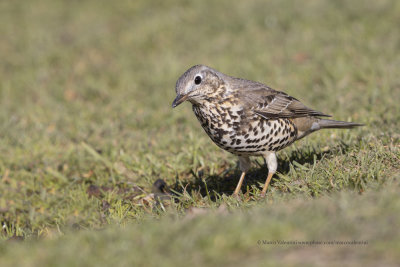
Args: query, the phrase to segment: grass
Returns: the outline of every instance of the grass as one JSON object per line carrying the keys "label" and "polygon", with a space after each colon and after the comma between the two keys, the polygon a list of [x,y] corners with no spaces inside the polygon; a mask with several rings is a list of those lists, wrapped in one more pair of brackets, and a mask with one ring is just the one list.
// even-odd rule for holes
{"label": "grass", "polygon": [[[398,229],[394,230],[399,220],[399,213],[400,203],[398,196],[399,184],[395,184],[392,189],[384,190],[385,194],[373,192],[361,196],[355,193],[338,193],[313,200],[305,200],[301,198],[287,202],[272,202],[239,212],[236,207],[226,205],[210,211],[194,210],[182,218],[171,212],[160,221],[149,219],[142,223],[124,228],[110,227],[102,231],[89,231],[69,232],[62,237],[37,241],[25,241],[24,245],[17,243],[5,243],[0,246],[0,252],[8,252],[3,264],[24,266],[34,263],[41,266],[96,266],[100,265],[137,266],[149,265],[160,266],[192,265],[197,266],[226,264],[235,266],[267,264],[273,266],[283,261],[288,265],[323,265],[329,262],[334,266],[344,262],[350,265],[396,265],[399,260],[398,251],[400,247],[398,240],[400,236]],[[311,245],[270,245],[266,242],[282,242],[294,242],[312,241],[319,242],[329,241],[366,242],[358,245],[329,244]],[[24,255],[22,260],[19,255]]]}
{"label": "grass", "polygon": [[[171,265],[178,260],[196,265],[259,263],[269,260],[271,264],[283,260],[289,265],[303,262],[310,265],[332,260],[332,264],[346,262],[372,265],[380,261],[390,264],[398,263],[399,221],[398,179],[400,175],[400,79],[398,73],[400,65],[400,34],[396,27],[400,22],[400,4],[396,1],[307,1],[298,5],[288,1],[191,2],[187,1],[79,1],[38,1],[26,3],[5,0],[0,3],[0,59],[0,220],[3,226],[0,247],[1,265],[87,265],[134,264]],[[189,67],[199,63],[211,66],[225,73],[262,82],[300,99],[307,105],[339,119],[366,123],[365,127],[352,130],[327,130],[316,133],[280,152],[278,174],[274,177],[266,199],[259,199],[260,186],[265,180],[267,170],[260,159],[256,159],[242,189],[243,194],[240,202],[230,197],[239,176],[236,158],[216,147],[202,130],[187,104],[171,109],[176,79]],[[299,246],[257,245],[257,240],[368,240],[368,246]],[[164,180],[171,195],[161,193],[153,185],[159,179]],[[7,242],[21,237],[25,242]]]}

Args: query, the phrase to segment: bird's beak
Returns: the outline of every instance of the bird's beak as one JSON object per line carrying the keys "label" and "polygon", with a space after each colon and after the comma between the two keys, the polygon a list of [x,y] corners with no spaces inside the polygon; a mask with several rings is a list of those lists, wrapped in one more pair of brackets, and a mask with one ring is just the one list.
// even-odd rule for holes
{"label": "bird's beak", "polygon": [[177,95],[177,97],[175,99],[172,104],[172,108],[174,108],[188,99],[188,95],[187,94],[185,95]]}

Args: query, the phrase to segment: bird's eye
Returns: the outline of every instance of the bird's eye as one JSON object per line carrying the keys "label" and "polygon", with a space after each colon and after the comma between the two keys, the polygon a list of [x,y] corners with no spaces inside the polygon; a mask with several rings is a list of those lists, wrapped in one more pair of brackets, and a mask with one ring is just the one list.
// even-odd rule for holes
{"label": "bird's eye", "polygon": [[196,85],[199,85],[200,84],[202,80],[200,76],[196,76],[194,81]]}

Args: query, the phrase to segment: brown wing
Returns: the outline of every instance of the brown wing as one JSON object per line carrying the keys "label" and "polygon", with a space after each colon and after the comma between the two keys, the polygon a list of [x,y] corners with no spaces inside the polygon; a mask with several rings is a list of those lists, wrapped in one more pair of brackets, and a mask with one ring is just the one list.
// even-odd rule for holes
{"label": "brown wing", "polygon": [[318,111],[308,108],[297,99],[279,91],[274,90],[265,85],[258,83],[240,79],[237,89],[236,88],[241,100],[257,114],[266,118],[295,118],[309,116],[321,116],[330,117],[330,116]]}

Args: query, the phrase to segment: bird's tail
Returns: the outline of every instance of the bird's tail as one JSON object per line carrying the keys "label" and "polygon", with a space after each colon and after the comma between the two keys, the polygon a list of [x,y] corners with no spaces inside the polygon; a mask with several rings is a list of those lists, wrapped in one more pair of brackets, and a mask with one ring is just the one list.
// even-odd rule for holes
{"label": "bird's tail", "polygon": [[318,124],[320,128],[320,129],[329,128],[352,128],[360,126],[364,126],[364,124],[348,122],[332,120],[324,119],[320,119],[319,121],[318,119]]}

